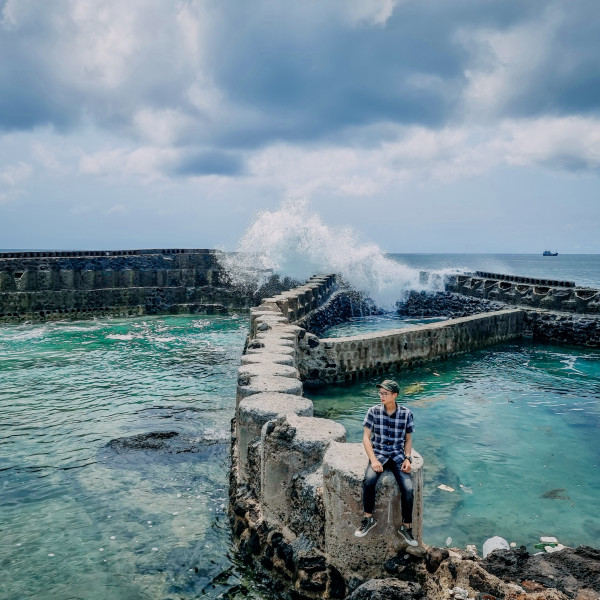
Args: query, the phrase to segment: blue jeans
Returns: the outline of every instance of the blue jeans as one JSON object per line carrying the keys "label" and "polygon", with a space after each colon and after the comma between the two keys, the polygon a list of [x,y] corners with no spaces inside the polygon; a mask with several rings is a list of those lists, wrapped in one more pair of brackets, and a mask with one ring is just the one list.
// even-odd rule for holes
{"label": "blue jeans", "polygon": [[[411,524],[414,500],[414,491],[412,479],[410,474],[401,471],[401,465],[389,458],[383,466],[384,470],[391,470],[398,484],[401,494],[401,503],[403,523]],[[364,512],[368,514],[373,514],[375,506],[376,486],[378,480],[381,473],[375,472],[369,463],[367,466],[363,483],[363,504]]]}

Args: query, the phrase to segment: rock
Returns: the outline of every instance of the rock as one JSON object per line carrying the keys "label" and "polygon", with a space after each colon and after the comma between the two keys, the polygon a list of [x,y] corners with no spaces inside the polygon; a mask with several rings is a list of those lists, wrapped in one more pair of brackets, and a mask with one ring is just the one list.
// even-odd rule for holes
{"label": "rock", "polygon": [[597,597],[600,597],[600,550],[585,546],[581,546],[575,549],[569,548],[550,553],[540,553],[531,557],[524,547],[513,551],[507,551],[499,550],[488,556],[480,565],[489,572],[503,580],[512,582],[533,581],[573,598],[577,596],[578,590],[585,589],[595,590]]}
{"label": "rock", "polygon": [[449,595],[453,597],[456,600],[467,600],[469,596],[468,591],[461,587],[457,586],[450,590],[449,591]]}
{"label": "rock", "polygon": [[509,550],[510,548],[509,544],[504,538],[497,536],[488,539],[484,542],[483,547],[482,554],[483,552],[483,558],[485,558],[492,552],[498,550]]}
{"label": "rock", "polygon": [[467,544],[466,551],[475,556],[477,556],[477,547],[474,545],[468,545]]}
{"label": "rock", "polygon": [[434,547],[432,547],[428,550],[425,561],[426,567],[428,572],[433,573],[438,569],[440,565],[444,560],[448,558],[449,554],[448,550]]}
{"label": "rock", "polygon": [[190,453],[197,453],[205,450],[210,447],[217,445],[223,445],[229,442],[229,437],[224,435],[215,437],[190,437],[175,431],[158,431],[121,438],[111,440],[106,446],[116,452],[121,454],[133,451],[155,451],[169,454]]}
{"label": "rock", "polygon": [[394,579],[372,579],[363,584],[347,597],[347,600],[417,600],[423,597],[423,592],[421,586],[417,583],[413,582],[401,581]]}

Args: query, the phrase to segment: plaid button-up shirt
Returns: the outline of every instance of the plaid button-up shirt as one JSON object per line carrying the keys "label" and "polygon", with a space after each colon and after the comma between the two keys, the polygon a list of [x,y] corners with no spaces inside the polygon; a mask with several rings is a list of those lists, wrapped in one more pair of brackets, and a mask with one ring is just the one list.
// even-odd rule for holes
{"label": "plaid button-up shirt", "polygon": [[396,412],[389,416],[383,405],[377,405],[370,408],[363,422],[363,426],[368,427],[372,432],[371,440],[376,458],[381,464],[385,464],[389,458],[400,464],[405,460],[404,447],[406,434],[414,431],[413,413],[407,408],[397,404]]}

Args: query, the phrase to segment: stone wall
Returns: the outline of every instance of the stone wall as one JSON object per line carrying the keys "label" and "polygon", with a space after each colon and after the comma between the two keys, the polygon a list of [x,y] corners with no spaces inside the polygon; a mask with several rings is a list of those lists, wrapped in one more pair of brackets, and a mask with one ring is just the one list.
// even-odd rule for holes
{"label": "stone wall", "polygon": [[478,272],[474,275],[454,275],[446,277],[446,290],[465,295],[522,306],[575,313],[600,314],[600,290],[584,288],[576,288],[572,282],[564,282],[552,280],[538,279]]}
{"label": "stone wall", "polygon": [[[293,597],[342,598],[367,579],[385,575],[384,563],[397,555],[398,551],[423,552],[422,548],[405,550],[396,531],[401,523],[397,486],[391,474],[383,474],[378,490],[378,505],[391,507],[378,515],[378,525],[370,536],[359,540],[353,536],[362,516],[361,483],[368,460],[362,444],[347,444],[345,428],[333,421],[313,417],[313,402],[302,397],[303,387],[297,364],[299,342],[307,334],[298,322],[309,322],[327,301],[339,295],[335,276],[316,276],[303,286],[266,300],[258,307],[251,309],[250,335],[238,372],[237,406],[233,429],[232,462],[230,489],[232,527],[242,555],[269,578],[271,588]],[[422,532],[422,459],[414,450],[413,479],[416,490],[414,528],[419,540]]]}
{"label": "stone wall", "polygon": [[517,309],[509,309],[396,330],[361,335],[352,337],[320,339],[310,332],[300,337],[298,368],[306,385],[320,385],[338,382],[351,382],[361,378],[382,375],[392,371],[419,366],[426,361],[444,359],[457,354],[497,343],[521,338],[524,328],[524,311]]}
{"label": "stone wall", "polygon": [[56,319],[68,317],[88,317],[94,314],[152,314],[162,312],[178,313],[219,312],[227,308],[246,309],[255,304],[254,299],[247,294],[231,288],[224,279],[218,263],[218,252],[213,250],[165,249],[156,250],[0,253],[0,322],[12,322],[24,320]]}
{"label": "stone wall", "polygon": [[[523,336],[537,341],[571,345],[592,348],[600,348],[600,315],[550,311],[543,309],[524,308],[524,323]],[[403,315],[413,317],[423,317],[444,316],[453,318],[498,310],[508,307],[500,302],[448,292],[425,293],[411,292],[406,301],[398,305],[398,312]]]}

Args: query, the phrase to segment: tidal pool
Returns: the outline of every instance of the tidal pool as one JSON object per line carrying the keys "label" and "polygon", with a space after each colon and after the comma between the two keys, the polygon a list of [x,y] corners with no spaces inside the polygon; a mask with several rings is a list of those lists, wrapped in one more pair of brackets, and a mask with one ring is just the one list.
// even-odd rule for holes
{"label": "tidal pool", "polygon": [[237,368],[248,326],[247,316],[172,316],[21,325],[0,327],[0,568],[0,596],[4,599],[148,599],[214,597],[224,594],[262,596],[230,553],[230,530],[227,516],[229,463],[230,423],[234,411]]}
{"label": "tidal pool", "polygon": [[[600,352],[522,342],[502,345],[468,354],[418,370],[396,375],[402,391],[400,402],[412,409],[415,419],[414,445],[425,459],[424,540],[429,544],[444,546],[449,536],[453,546],[477,545],[480,552],[486,538],[498,535],[532,550],[540,536],[555,535],[565,545],[587,544],[597,547],[600,543],[600,519],[596,513],[600,491]],[[331,418],[346,426],[349,442],[361,442],[362,420],[368,408],[379,401],[374,386],[380,377],[352,385],[336,386],[306,393],[315,403],[315,416]],[[445,485],[455,491],[439,490],[438,485]]]}

